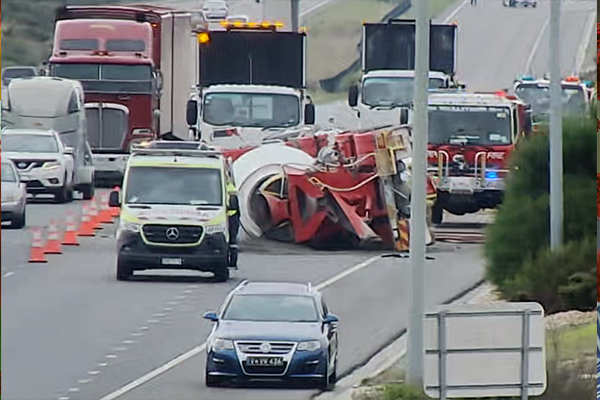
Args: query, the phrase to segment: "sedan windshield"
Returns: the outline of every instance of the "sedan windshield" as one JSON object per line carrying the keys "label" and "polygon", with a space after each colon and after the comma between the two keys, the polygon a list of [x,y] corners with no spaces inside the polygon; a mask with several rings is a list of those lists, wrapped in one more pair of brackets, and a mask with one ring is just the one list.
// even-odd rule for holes
{"label": "sedan windshield", "polygon": [[[365,79],[363,84],[362,97],[362,101],[365,105],[372,106],[376,106],[399,105],[409,103],[413,101],[414,81],[414,77],[373,77]],[[436,78],[429,78],[429,89],[438,89],[444,86],[444,81]]]}
{"label": "sedan windshield", "polygon": [[211,125],[220,126],[268,127],[288,127],[298,125],[300,117],[300,105],[299,98],[293,95],[288,95],[261,93],[211,93],[206,95],[204,106],[204,122]]}
{"label": "sedan windshield", "polygon": [[1,181],[4,182],[16,182],[16,177],[13,169],[10,165],[6,163],[2,163],[1,172]]}
{"label": "sedan windshield", "polygon": [[480,107],[429,106],[429,143],[436,144],[486,145],[504,145],[511,143],[511,120],[508,108],[494,107]]}
{"label": "sedan windshield", "polygon": [[222,206],[222,190],[220,170],[215,169],[162,167],[131,167],[127,173],[126,194],[126,204],[154,204],[177,205]]}
{"label": "sedan windshield", "polygon": [[235,295],[225,311],[223,316],[223,320],[253,321],[268,322],[318,322],[318,314],[315,302],[312,297],[304,296],[278,295]]}
{"label": "sedan windshield", "polygon": [[9,135],[4,135],[2,139],[2,151],[5,152],[39,153],[59,153],[59,146],[54,136],[45,136],[33,134],[11,134]]}

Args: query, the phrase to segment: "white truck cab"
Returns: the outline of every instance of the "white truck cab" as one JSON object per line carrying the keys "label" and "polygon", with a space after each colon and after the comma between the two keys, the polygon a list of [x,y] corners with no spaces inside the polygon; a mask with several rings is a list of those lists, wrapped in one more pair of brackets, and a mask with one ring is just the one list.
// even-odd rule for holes
{"label": "white truck cab", "polygon": [[315,124],[315,108],[310,97],[306,95],[306,32],[277,31],[280,24],[260,23],[223,23],[225,30],[199,33],[198,37],[200,56],[198,85],[188,102],[186,115],[192,138],[221,148],[230,149],[261,144],[271,136],[285,130]]}
{"label": "white truck cab", "polygon": [[[348,104],[357,114],[361,129],[377,126],[411,123],[411,104],[413,100],[415,73],[415,20],[396,20],[392,19],[383,23],[363,23],[362,58],[362,75],[359,83],[351,86],[348,95]],[[455,41],[456,35],[456,25],[431,25],[431,39],[429,83],[430,90],[439,90],[465,88],[454,80],[454,72],[456,61]]]}

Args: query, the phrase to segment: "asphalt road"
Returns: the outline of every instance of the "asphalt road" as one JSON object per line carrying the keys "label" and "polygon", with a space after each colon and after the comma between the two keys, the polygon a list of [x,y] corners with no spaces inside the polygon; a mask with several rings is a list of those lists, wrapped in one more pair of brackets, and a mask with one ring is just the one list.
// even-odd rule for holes
{"label": "asphalt road", "polygon": [[[374,256],[366,253],[318,253],[299,250],[297,255],[281,254],[275,248],[241,254],[240,267],[229,283],[215,284],[203,276],[179,274],[147,275],[134,282],[120,283],[114,279],[115,255],[111,228],[94,238],[84,239],[80,247],[67,249],[63,255],[51,257],[47,264],[27,264],[31,227],[46,227],[51,219],[62,219],[68,210],[78,212],[84,202],[78,201],[68,205],[32,204],[28,207],[28,230],[2,230],[3,317],[2,332],[5,399],[99,399],[148,373],[205,341],[211,325],[201,318],[202,313],[218,307],[230,289],[243,279],[308,281],[319,284]],[[342,374],[362,363],[406,326],[408,264],[405,260],[387,259],[375,261],[322,289],[333,312],[340,316],[340,370]],[[451,18],[459,22],[459,76],[471,89],[490,90],[510,86],[514,77],[523,71],[550,10],[544,1],[537,9],[506,9],[495,2],[482,2],[476,7],[464,6]],[[203,382],[203,352],[118,398],[122,399],[307,398],[314,392],[309,390],[207,389]],[[426,299],[430,306],[447,300],[477,282],[483,274],[480,246],[439,245],[433,252],[435,260],[428,262]],[[568,0],[565,4],[563,52],[563,67],[570,70],[575,63],[579,38],[583,38],[587,16],[594,3]],[[531,62],[537,68],[547,62],[547,39],[541,39]],[[317,115],[325,119],[328,111],[342,115],[348,111],[342,105],[318,106]],[[196,3],[180,1],[181,7],[198,7]],[[234,7],[231,12],[253,14]],[[246,7],[255,7],[250,3],[242,3]]]}

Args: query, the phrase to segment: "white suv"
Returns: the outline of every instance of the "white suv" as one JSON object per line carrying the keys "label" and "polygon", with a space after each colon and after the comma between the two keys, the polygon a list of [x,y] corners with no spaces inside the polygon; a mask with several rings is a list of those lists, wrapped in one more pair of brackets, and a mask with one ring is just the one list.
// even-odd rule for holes
{"label": "white suv", "polygon": [[2,155],[12,160],[17,168],[21,181],[27,184],[27,192],[33,194],[53,194],[57,203],[63,203],[72,201],[74,188],[81,185],[85,187],[89,186],[91,182],[76,182],[76,176],[89,174],[76,174],[73,148],[65,146],[60,138],[59,134],[52,130],[34,129],[4,129],[2,133]]}

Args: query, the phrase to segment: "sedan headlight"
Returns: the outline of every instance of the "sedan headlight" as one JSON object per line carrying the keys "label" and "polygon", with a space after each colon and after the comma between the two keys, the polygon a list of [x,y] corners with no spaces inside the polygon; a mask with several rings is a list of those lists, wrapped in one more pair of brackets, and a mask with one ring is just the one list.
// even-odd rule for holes
{"label": "sedan headlight", "polygon": [[319,341],[303,341],[305,342],[300,342],[297,348],[298,351],[314,351],[320,349],[321,346]]}
{"label": "sedan headlight", "polygon": [[222,223],[220,224],[206,225],[204,227],[206,234],[211,234],[220,233],[225,231],[227,227],[226,223]]}
{"label": "sedan headlight", "polygon": [[52,170],[57,169],[61,167],[61,165],[59,162],[53,161],[51,162],[47,162],[43,165],[43,169],[46,170]]}
{"label": "sedan headlight", "polygon": [[120,230],[132,232],[137,233],[140,231],[141,224],[129,221],[126,221],[122,220],[119,227]]}
{"label": "sedan headlight", "polygon": [[232,350],[234,349],[234,345],[232,340],[217,338],[215,338],[212,345],[213,350],[219,351],[226,350]]}

